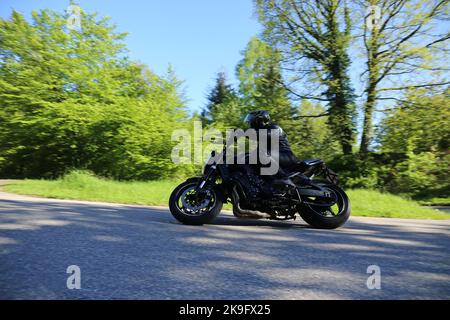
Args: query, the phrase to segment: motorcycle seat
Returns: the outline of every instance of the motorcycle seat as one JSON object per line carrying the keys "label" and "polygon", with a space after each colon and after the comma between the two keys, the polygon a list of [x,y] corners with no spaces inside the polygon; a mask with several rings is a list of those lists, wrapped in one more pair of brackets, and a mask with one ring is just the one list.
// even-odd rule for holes
{"label": "motorcycle seat", "polygon": [[306,166],[312,166],[319,165],[324,163],[323,160],[319,159],[306,159],[308,160],[304,160],[299,164]]}

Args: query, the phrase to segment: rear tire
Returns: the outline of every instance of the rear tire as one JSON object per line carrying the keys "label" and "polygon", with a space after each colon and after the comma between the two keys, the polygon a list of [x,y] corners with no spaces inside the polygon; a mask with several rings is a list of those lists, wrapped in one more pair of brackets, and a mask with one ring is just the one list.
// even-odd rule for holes
{"label": "rear tire", "polygon": [[212,187],[209,190],[213,199],[213,203],[211,207],[206,211],[198,214],[186,212],[188,211],[180,205],[181,198],[186,191],[194,188],[197,186],[198,180],[189,179],[191,180],[186,181],[175,188],[170,197],[169,202],[169,207],[172,215],[179,221],[184,224],[191,225],[201,225],[209,223],[215,219],[221,211],[223,204],[219,191]]}
{"label": "rear tire", "polygon": [[351,205],[348,197],[344,191],[339,187],[333,184],[322,185],[333,191],[337,196],[341,202],[341,206],[338,214],[334,216],[324,215],[321,211],[325,207],[316,207],[308,205],[305,205],[300,208],[299,213],[303,220],[313,227],[321,229],[335,229],[343,225],[348,219],[350,215],[351,211]]}

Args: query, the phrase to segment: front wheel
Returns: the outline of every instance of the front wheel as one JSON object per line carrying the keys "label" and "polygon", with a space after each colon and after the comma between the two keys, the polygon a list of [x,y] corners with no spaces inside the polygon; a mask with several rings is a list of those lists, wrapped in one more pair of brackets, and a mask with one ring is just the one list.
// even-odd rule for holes
{"label": "front wheel", "polygon": [[199,180],[189,180],[177,186],[172,193],[169,200],[169,207],[172,214],[176,219],[184,224],[193,225],[202,225],[211,222],[221,211],[223,204],[216,189],[212,187],[205,186],[201,191],[195,191]]}
{"label": "front wheel", "polygon": [[349,199],[345,192],[339,187],[333,184],[325,184],[321,186],[328,190],[335,200],[335,204],[332,207],[316,206],[309,204],[304,204],[299,209],[299,213],[303,220],[313,227],[323,229],[334,229],[339,227],[347,221],[351,212],[351,207]]}

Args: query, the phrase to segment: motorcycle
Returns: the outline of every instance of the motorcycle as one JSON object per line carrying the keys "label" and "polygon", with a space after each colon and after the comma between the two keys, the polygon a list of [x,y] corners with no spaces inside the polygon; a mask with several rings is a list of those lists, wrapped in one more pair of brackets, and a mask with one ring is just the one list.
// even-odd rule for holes
{"label": "motorcycle", "polygon": [[[181,223],[191,225],[201,225],[211,223],[219,214],[224,203],[231,203],[234,215],[238,218],[250,219],[295,220],[298,214],[306,222],[313,227],[323,229],[335,229],[344,224],[350,216],[351,208],[349,199],[345,192],[338,186],[338,176],[320,159],[305,160],[295,167],[295,171],[284,170],[286,174],[282,176],[259,176],[257,166],[250,164],[227,164],[222,161],[210,161],[216,158],[216,152],[213,151],[201,177],[190,178],[176,187],[171,194],[169,201],[170,213]],[[313,179],[317,176],[323,176],[322,180]],[[226,157],[226,148],[221,155]]]}

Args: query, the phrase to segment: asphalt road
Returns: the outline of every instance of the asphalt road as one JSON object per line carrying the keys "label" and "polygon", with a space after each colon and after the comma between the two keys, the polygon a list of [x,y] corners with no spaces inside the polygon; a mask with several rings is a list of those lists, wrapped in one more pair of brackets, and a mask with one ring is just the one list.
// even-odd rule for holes
{"label": "asphalt road", "polygon": [[[442,221],[410,220],[352,217],[345,226],[337,230],[318,230],[309,228],[303,221],[281,222],[238,220],[228,213],[221,214],[214,224],[198,227],[181,225],[172,218],[167,209],[161,208],[40,199],[0,193],[0,298],[5,299],[387,299],[450,299],[450,220]],[[77,265],[81,272],[81,289],[67,289],[67,269],[69,265]],[[368,289],[366,282],[369,275],[366,268],[371,265],[379,265],[381,273],[381,289]]]}

